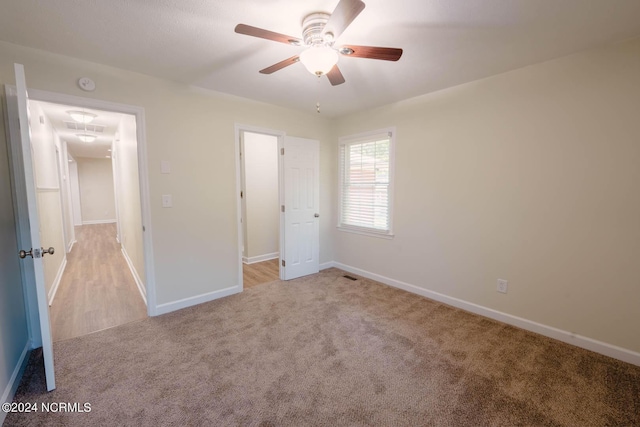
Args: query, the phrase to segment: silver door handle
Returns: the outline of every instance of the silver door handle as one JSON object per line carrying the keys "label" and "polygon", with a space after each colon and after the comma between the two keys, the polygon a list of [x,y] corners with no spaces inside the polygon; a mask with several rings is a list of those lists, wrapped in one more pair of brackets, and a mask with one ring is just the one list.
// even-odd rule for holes
{"label": "silver door handle", "polygon": [[318,218],[320,215],[317,213],[315,213],[314,216],[316,218]]}
{"label": "silver door handle", "polygon": [[27,251],[21,250],[19,252],[19,257],[22,259],[27,258],[25,257],[29,256],[33,257],[32,250]]}
{"label": "silver door handle", "polygon": [[53,247],[49,247],[48,249],[41,248],[42,253],[43,257],[46,253],[47,254],[53,255],[55,251]]}
{"label": "silver door handle", "polygon": [[[41,248],[41,250],[36,249],[35,252],[35,258],[40,258],[41,254],[43,256],[46,254],[54,255],[55,251],[53,247],[49,247],[48,249]],[[20,250],[19,252],[19,256],[22,260],[28,256],[34,258],[34,252],[32,248],[28,251]]]}

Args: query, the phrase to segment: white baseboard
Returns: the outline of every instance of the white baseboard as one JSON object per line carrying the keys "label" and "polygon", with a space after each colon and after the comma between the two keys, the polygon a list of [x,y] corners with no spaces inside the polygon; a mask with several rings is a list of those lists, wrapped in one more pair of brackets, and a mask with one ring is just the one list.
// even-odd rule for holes
{"label": "white baseboard", "polygon": [[128,266],[136,283],[138,289],[144,301],[145,305],[147,305],[146,292],[146,288],[132,262],[124,246],[121,246],[121,251]]}
{"label": "white baseboard", "polygon": [[640,353],[563,330],[495,310],[413,285],[343,264],[336,262],[322,264],[324,265],[331,264],[330,267],[335,267],[354,274],[367,278],[416,294],[489,318],[508,324],[585,349],[626,362],[640,367]]}
{"label": "white baseboard", "polygon": [[[30,354],[31,346],[31,341],[29,339],[24,348],[5,389],[2,394],[0,401],[0,403],[11,402],[19,385],[28,361],[28,355]],[[3,425],[7,413],[3,411],[0,411],[0,425]]]}
{"label": "white baseboard", "polygon": [[64,257],[58,271],[51,288],[48,298],[48,303],[50,307],[52,304],[58,289],[61,282],[62,277],[67,264],[67,259],[65,255]]}
{"label": "white baseboard", "polygon": [[156,315],[160,315],[210,301],[231,295],[242,292],[242,288],[239,284],[231,287],[183,299],[168,303],[161,304],[156,307]]}
{"label": "white baseboard", "polygon": [[106,219],[104,220],[95,220],[83,221],[82,224],[83,225],[105,224],[110,223],[116,223],[116,219]]}
{"label": "white baseboard", "polygon": [[275,253],[271,253],[252,257],[244,257],[243,255],[243,263],[247,264],[251,264],[260,262],[274,259],[279,258],[279,252],[273,252]]}
{"label": "white baseboard", "polygon": [[336,266],[334,261],[330,261],[330,262],[321,263],[319,266],[319,270],[323,270],[334,267]]}
{"label": "white baseboard", "polygon": [[70,253],[75,243],[77,243],[77,239],[76,241],[75,239],[71,241],[67,249],[67,253]]}

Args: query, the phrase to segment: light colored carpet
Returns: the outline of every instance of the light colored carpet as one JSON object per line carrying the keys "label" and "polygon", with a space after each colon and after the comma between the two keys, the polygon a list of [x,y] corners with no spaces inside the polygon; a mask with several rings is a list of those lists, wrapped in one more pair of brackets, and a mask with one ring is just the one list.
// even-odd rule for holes
{"label": "light colored carpet", "polygon": [[9,414],[5,425],[136,426],[304,426],[368,426],[511,426],[515,425],[622,426],[640,425],[640,368],[518,329],[364,279],[349,281],[335,268],[320,274],[287,282],[278,281],[248,289],[244,293],[179,311],[54,344],[58,388],[53,393],[45,393],[41,360],[35,351],[14,401],[21,402],[90,402],[92,412],[77,414],[45,413]]}

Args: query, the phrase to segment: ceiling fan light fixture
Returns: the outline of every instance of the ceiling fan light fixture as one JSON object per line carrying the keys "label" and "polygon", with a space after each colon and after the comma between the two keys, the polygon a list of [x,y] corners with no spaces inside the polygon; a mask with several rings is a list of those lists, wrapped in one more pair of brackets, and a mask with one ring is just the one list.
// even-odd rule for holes
{"label": "ceiling fan light fixture", "polygon": [[67,111],[67,112],[71,117],[73,120],[79,123],[89,123],[93,121],[97,116],[98,115],[90,113],[83,111]]}
{"label": "ceiling fan light fixture", "polygon": [[95,135],[85,134],[77,134],[78,138],[83,142],[91,143],[91,142],[95,141],[97,137]]}
{"label": "ceiling fan light fixture", "polygon": [[309,72],[315,75],[320,76],[328,73],[338,61],[339,57],[337,52],[333,49],[327,46],[321,45],[313,46],[302,52],[299,56],[300,60]]}

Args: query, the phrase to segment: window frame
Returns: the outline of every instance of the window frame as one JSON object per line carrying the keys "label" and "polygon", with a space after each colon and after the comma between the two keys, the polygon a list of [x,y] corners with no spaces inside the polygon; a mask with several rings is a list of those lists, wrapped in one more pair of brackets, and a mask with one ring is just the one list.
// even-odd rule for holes
{"label": "window frame", "polygon": [[[395,180],[395,161],[396,127],[387,127],[381,129],[340,137],[338,141],[338,206],[337,229],[341,231],[358,234],[387,239],[391,239],[394,237],[393,228],[394,184]],[[387,197],[388,203],[387,209],[388,215],[388,230],[380,230],[372,228],[342,223],[343,207],[343,196],[345,167],[342,147],[362,143],[371,142],[384,134],[388,135],[390,141],[389,152],[389,176],[388,193]]]}

